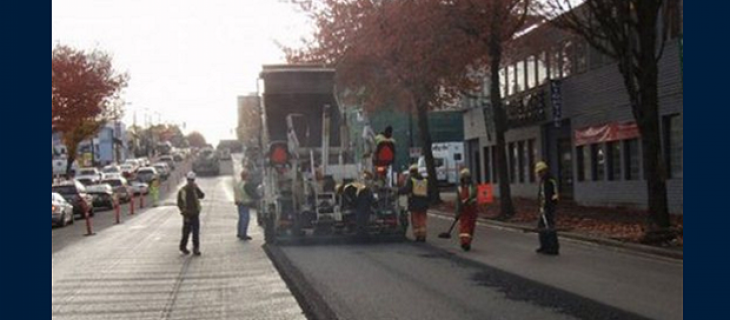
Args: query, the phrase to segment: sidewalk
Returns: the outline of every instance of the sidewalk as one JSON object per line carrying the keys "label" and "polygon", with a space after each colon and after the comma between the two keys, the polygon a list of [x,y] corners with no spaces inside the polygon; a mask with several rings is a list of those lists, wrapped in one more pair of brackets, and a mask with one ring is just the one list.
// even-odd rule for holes
{"label": "sidewalk", "polygon": [[[648,218],[647,213],[643,211],[615,208],[585,207],[570,203],[561,203],[558,209],[558,226],[561,237],[604,245],[649,254],[653,254],[675,259],[683,259],[683,216],[672,216],[672,223],[678,235],[676,239],[667,243],[648,245],[641,243],[645,222]],[[480,222],[494,227],[511,229],[526,232],[536,232],[536,225],[538,208],[534,200],[522,199],[514,199],[516,215],[506,221],[499,220],[500,209],[498,203],[480,208]],[[453,193],[446,193],[441,196],[445,203],[431,211],[436,214],[450,217],[454,216],[454,203],[457,196]]]}
{"label": "sidewalk", "polygon": [[237,214],[232,202],[231,177],[201,178],[198,182],[207,195],[203,205],[204,210],[201,220],[202,257],[181,256],[178,250],[181,224],[180,215],[174,205],[174,193],[163,201],[163,206],[149,210],[144,214],[121,225],[112,227],[97,235],[66,247],[52,255],[52,319],[254,319],[273,320],[284,319],[301,320],[305,319],[301,309],[261,247],[263,243],[261,232],[252,227],[253,242],[242,243],[235,237]]}

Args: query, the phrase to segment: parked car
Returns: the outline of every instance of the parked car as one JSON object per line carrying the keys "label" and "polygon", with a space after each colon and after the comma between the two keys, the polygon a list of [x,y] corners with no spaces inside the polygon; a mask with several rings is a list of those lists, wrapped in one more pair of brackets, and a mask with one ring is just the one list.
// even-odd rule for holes
{"label": "parked car", "polygon": [[102,173],[106,175],[111,174],[122,174],[122,170],[121,170],[120,166],[114,165],[110,165],[108,166],[107,166],[102,169]]}
{"label": "parked car", "polygon": [[104,175],[101,171],[96,168],[82,168],[77,171],[75,178],[80,181],[83,180],[88,181],[92,184],[96,184],[103,180]]}
{"label": "parked car", "polygon": [[184,159],[184,155],[180,152],[176,152],[173,156],[173,160],[176,162],[183,162],[185,158]]}
{"label": "parked car", "polygon": [[171,170],[169,166],[165,163],[163,162],[158,162],[160,163],[155,163],[153,166],[158,172],[162,180],[167,180],[171,174]]}
{"label": "parked car", "polygon": [[150,161],[147,157],[143,157],[138,159],[137,160],[141,167],[146,167],[150,166]]}
{"label": "parked car", "polygon": [[110,186],[113,190],[117,198],[121,202],[126,203],[131,200],[132,194],[127,180],[121,176],[108,176],[102,183]]}
{"label": "parked car", "polygon": [[133,181],[129,183],[131,191],[136,196],[145,195],[149,194],[149,184],[138,181]]}
{"label": "parked car", "polygon": [[160,179],[160,176],[156,169],[152,167],[143,167],[137,171],[137,178],[136,180],[143,183],[150,184],[152,181]]}
{"label": "parked car", "polygon": [[166,156],[162,156],[159,158],[159,162],[163,162],[167,163],[169,167],[173,170],[175,170],[176,166],[175,165],[174,157],[169,155],[164,155]]}
{"label": "parked car", "polygon": [[55,226],[64,227],[70,224],[73,224],[75,220],[74,214],[74,210],[73,206],[64,199],[64,197],[57,193],[52,193],[52,227]]}
{"label": "parked car", "polygon": [[114,189],[108,184],[100,184],[96,185],[87,187],[87,192],[92,196],[93,200],[93,206],[96,208],[101,208],[112,209],[116,206],[117,202],[117,197],[114,192]]}
{"label": "parked car", "polygon": [[74,215],[78,215],[84,217],[86,211],[88,210],[90,216],[94,217],[94,210],[92,204],[94,199],[88,194],[85,186],[76,180],[69,180],[56,185],[52,186],[52,193],[58,193],[69,203],[73,206]]}
{"label": "parked car", "polygon": [[120,167],[122,172],[122,176],[126,179],[131,180],[135,178],[135,174],[137,169],[134,164],[127,163],[121,166]]}
{"label": "parked car", "polygon": [[231,152],[230,149],[222,149],[218,150],[219,159],[223,161],[228,161],[232,160]]}

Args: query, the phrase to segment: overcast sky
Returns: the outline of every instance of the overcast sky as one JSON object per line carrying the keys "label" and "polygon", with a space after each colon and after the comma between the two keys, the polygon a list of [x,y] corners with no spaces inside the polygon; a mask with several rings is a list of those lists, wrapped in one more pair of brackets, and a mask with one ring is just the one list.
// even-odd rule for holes
{"label": "overcast sky", "polygon": [[309,34],[306,19],[289,5],[277,0],[53,0],[52,5],[52,44],[61,43],[84,49],[99,48],[112,54],[116,65],[120,70],[129,72],[131,81],[124,97],[130,103],[125,120],[129,126],[136,109],[138,123],[143,124],[145,112],[157,119],[159,113],[164,121],[187,124],[187,131],[200,130],[213,142],[225,138],[233,138],[232,129],[237,125],[236,99],[238,95],[255,92],[258,73],[262,64],[283,62],[283,55],[276,42],[295,46],[301,37]]}

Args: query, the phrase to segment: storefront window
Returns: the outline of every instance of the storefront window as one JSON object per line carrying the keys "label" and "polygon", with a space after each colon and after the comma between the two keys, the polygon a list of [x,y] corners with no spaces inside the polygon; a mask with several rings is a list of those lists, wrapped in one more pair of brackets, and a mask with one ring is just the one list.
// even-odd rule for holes
{"label": "storefront window", "polygon": [[550,56],[550,62],[549,66],[550,74],[550,79],[554,80],[558,80],[562,78],[562,48],[557,47]]}
{"label": "storefront window", "polygon": [[608,177],[610,181],[620,181],[622,176],[622,170],[621,151],[622,147],[620,142],[610,142],[607,147],[609,164],[608,167]]}
{"label": "storefront window", "polygon": [[500,89],[501,97],[505,97],[507,93],[507,89],[509,85],[507,74],[507,70],[505,68],[501,68],[499,72],[500,84]]}
{"label": "storefront window", "polygon": [[526,87],[525,80],[526,79],[525,72],[525,62],[523,61],[519,61],[516,65],[516,75],[517,79],[516,84],[515,93],[519,93],[524,91]]}
{"label": "storefront window", "polygon": [[626,172],[625,174],[626,180],[639,180],[640,172],[639,143],[638,139],[632,139],[624,142],[624,156]]}
{"label": "storefront window", "polygon": [[595,144],[591,146],[591,160],[593,177],[593,181],[604,181],[606,177],[606,158],[605,151],[602,144]]}
{"label": "storefront window", "polygon": [[527,89],[531,89],[536,87],[537,83],[537,79],[538,75],[537,76],[536,60],[535,56],[530,56],[527,60],[526,75],[527,73]]}
{"label": "storefront window", "polygon": [[566,41],[563,48],[562,63],[562,77],[565,78],[570,77],[574,73],[575,63],[575,44],[571,41]]}
{"label": "storefront window", "polygon": [[677,115],[672,115],[665,117],[664,126],[665,145],[667,166],[671,178],[683,178],[683,121],[681,116]]}
{"label": "storefront window", "polygon": [[587,44],[583,41],[577,41],[575,44],[575,68],[576,68],[575,72],[579,74],[587,71],[588,67],[588,48]]}
{"label": "storefront window", "polygon": [[515,65],[510,65],[508,68],[508,79],[509,83],[508,90],[508,96],[510,96],[516,93],[516,90],[515,90],[517,86],[516,81],[517,78],[516,69]]}
{"label": "storefront window", "polygon": [[537,86],[543,85],[546,83],[549,76],[548,73],[548,67],[549,61],[547,60],[548,56],[546,52],[543,52],[538,56],[537,61],[537,76],[538,80]]}

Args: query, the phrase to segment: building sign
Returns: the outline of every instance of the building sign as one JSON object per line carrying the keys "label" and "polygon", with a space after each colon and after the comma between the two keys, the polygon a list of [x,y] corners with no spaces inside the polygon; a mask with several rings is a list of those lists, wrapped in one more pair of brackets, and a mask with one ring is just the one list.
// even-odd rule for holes
{"label": "building sign", "polygon": [[633,139],[640,137],[639,129],[635,122],[631,122],[627,123],[612,123],[604,125],[584,128],[575,131],[575,146],[581,146],[600,143]]}
{"label": "building sign", "polygon": [[556,128],[560,128],[561,124],[563,107],[562,86],[562,81],[558,80],[551,80],[550,83],[551,100],[553,115],[553,119]]}

